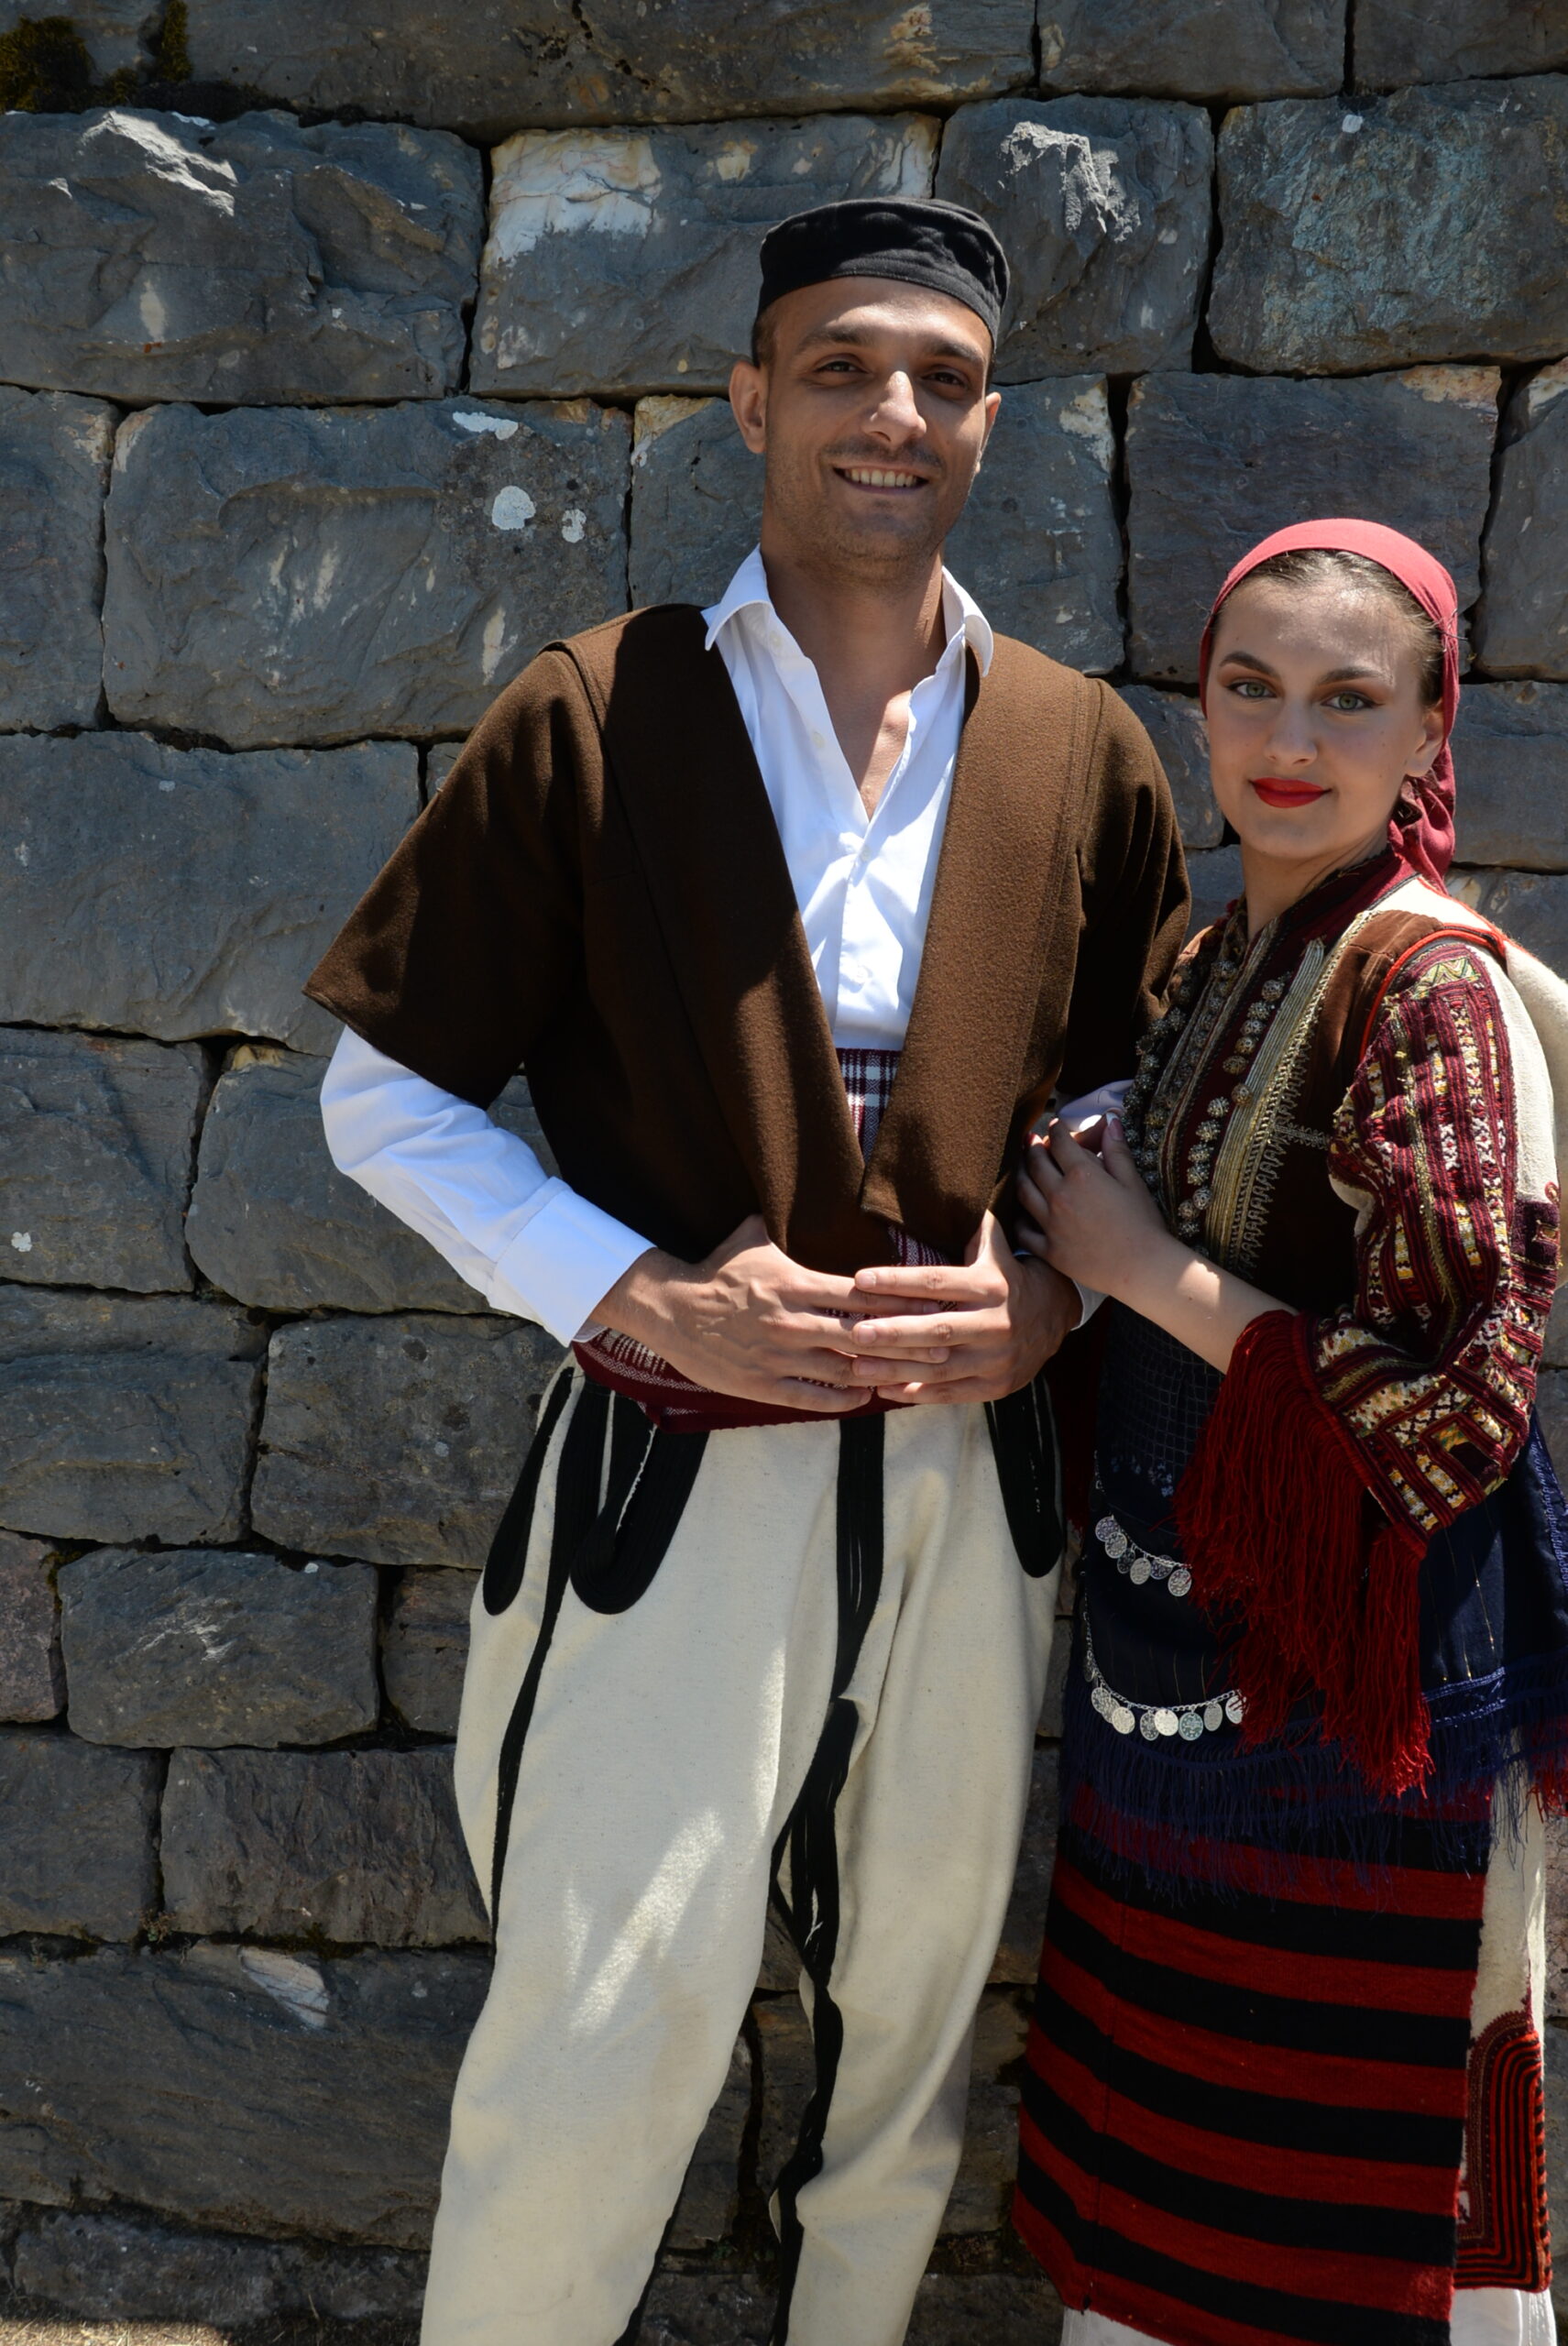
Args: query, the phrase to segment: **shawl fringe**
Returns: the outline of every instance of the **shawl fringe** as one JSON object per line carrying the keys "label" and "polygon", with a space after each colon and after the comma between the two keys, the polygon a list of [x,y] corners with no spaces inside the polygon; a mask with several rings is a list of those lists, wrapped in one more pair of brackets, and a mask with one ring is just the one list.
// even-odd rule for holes
{"label": "shawl fringe", "polygon": [[1318,1394],[1306,1349],[1307,1317],[1277,1310],[1262,1315],[1244,1331],[1176,1496],[1176,1518],[1196,1600],[1216,1623],[1232,1679],[1246,1704],[1241,1740],[1249,1750],[1285,1735],[1293,1710],[1309,1698],[1321,1715],[1321,1737],[1385,1800],[1394,1801],[1425,1784],[1431,1769],[1431,1720],[1420,1673],[1420,1570],[1427,1544],[1412,1528],[1388,1520],[1371,1496],[1354,1441]]}

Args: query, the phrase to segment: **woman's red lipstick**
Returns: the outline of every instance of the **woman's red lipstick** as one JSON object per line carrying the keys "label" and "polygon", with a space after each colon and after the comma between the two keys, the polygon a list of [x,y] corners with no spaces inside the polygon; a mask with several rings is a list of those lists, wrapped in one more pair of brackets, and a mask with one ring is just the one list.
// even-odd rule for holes
{"label": "woman's red lipstick", "polygon": [[1251,778],[1250,785],[1264,803],[1272,806],[1289,807],[1305,806],[1326,795],[1325,787],[1302,779],[1289,780],[1278,777],[1266,776]]}

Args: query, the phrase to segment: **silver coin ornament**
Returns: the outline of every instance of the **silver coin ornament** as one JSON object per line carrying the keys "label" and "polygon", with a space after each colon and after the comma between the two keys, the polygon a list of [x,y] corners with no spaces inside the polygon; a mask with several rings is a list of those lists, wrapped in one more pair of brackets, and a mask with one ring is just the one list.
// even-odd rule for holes
{"label": "silver coin ornament", "polygon": [[1202,1702],[1180,1705],[1133,1704],[1112,1689],[1099,1670],[1087,1624],[1083,1623],[1082,1665],[1093,1710],[1124,1737],[1137,1731],[1151,1746],[1165,1738],[1179,1738],[1189,1743],[1198,1741],[1205,1732],[1217,1733],[1225,1723],[1239,1725],[1245,1715],[1244,1699],[1235,1688]]}
{"label": "silver coin ornament", "polygon": [[1118,1572],[1140,1588],[1153,1580],[1165,1585],[1173,1596],[1184,1596],[1192,1585],[1190,1570],[1176,1559],[1153,1553],[1140,1548],[1113,1514],[1107,1513],[1097,1521],[1094,1533],[1104,1553],[1116,1563]]}

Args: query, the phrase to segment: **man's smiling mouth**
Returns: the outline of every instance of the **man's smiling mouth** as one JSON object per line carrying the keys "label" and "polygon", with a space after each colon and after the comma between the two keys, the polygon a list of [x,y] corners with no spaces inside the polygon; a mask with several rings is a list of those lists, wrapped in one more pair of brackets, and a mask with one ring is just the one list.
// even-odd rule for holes
{"label": "man's smiling mouth", "polygon": [[908,471],[858,466],[837,467],[842,477],[855,485],[882,489],[910,490],[927,486],[925,477]]}

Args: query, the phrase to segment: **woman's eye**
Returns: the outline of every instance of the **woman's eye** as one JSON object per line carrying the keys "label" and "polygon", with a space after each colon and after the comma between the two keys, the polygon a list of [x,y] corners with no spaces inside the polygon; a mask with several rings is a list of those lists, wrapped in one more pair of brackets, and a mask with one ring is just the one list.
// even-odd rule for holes
{"label": "woman's eye", "polygon": [[1247,700],[1260,700],[1271,697],[1271,688],[1261,680],[1243,678],[1234,683],[1231,688],[1236,696]]}
{"label": "woman's eye", "polygon": [[1344,690],[1331,696],[1326,705],[1336,713],[1357,713],[1373,706],[1365,696],[1351,690]]}

